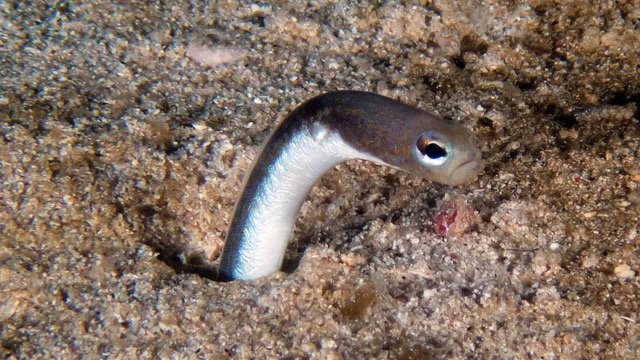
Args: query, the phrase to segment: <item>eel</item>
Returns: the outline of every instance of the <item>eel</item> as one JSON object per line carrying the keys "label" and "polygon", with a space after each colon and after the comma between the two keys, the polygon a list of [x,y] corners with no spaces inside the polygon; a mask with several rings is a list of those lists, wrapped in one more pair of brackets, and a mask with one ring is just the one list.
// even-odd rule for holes
{"label": "eel", "polygon": [[297,216],[304,201],[313,186],[322,175],[339,163],[353,159],[363,159],[402,170],[423,178],[449,185],[458,185],[474,180],[482,167],[481,153],[471,132],[460,125],[449,122],[433,114],[377,94],[357,91],[338,91],[319,95],[297,107],[272,132],[247,175],[228,230],[218,272],[219,280],[252,280],[274,273],[281,268],[287,245],[291,237]]}

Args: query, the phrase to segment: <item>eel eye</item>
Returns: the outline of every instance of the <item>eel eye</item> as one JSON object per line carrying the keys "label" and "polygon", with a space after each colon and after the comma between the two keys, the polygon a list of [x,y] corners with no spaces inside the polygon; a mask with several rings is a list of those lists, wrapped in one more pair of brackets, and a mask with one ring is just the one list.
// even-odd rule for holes
{"label": "eel eye", "polygon": [[413,153],[417,160],[424,166],[438,166],[443,164],[447,161],[449,154],[447,146],[436,140],[434,138],[430,133],[423,133],[417,140]]}

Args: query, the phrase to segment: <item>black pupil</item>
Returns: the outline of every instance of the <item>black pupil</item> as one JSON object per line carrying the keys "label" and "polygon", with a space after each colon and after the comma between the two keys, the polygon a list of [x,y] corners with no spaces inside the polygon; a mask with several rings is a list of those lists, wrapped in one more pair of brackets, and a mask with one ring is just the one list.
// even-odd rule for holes
{"label": "black pupil", "polygon": [[421,153],[432,159],[439,159],[447,156],[447,154],[446,149],[436,143],[431,142],[433,143],[429,143],[421,149]]}

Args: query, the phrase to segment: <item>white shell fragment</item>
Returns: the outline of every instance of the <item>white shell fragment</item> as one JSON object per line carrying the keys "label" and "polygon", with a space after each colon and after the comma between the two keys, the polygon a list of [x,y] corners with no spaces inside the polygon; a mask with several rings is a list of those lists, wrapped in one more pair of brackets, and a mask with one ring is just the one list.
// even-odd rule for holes
{"label": "white shell fragment", "polygon": [[246,51],[241,49],[225,47],[214,47],[190,46],[187,50],[186,55],[188,58],[205,66],[210,67],[214,67],[219,65],[232,63],[236,62],[246,55]]}

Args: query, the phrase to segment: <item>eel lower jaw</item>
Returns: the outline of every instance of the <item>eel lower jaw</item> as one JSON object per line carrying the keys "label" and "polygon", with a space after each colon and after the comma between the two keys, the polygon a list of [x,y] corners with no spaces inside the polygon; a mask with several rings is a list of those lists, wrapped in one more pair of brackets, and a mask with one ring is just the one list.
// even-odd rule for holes
{"label": "eel lower jaw", "polygon": [[479,155],[466,161],[459,165],[450,173],[450,177],[447,184],[452,185],[458,185],[472,181],[476,179],[479,173],[484,167],[484,163]]}

